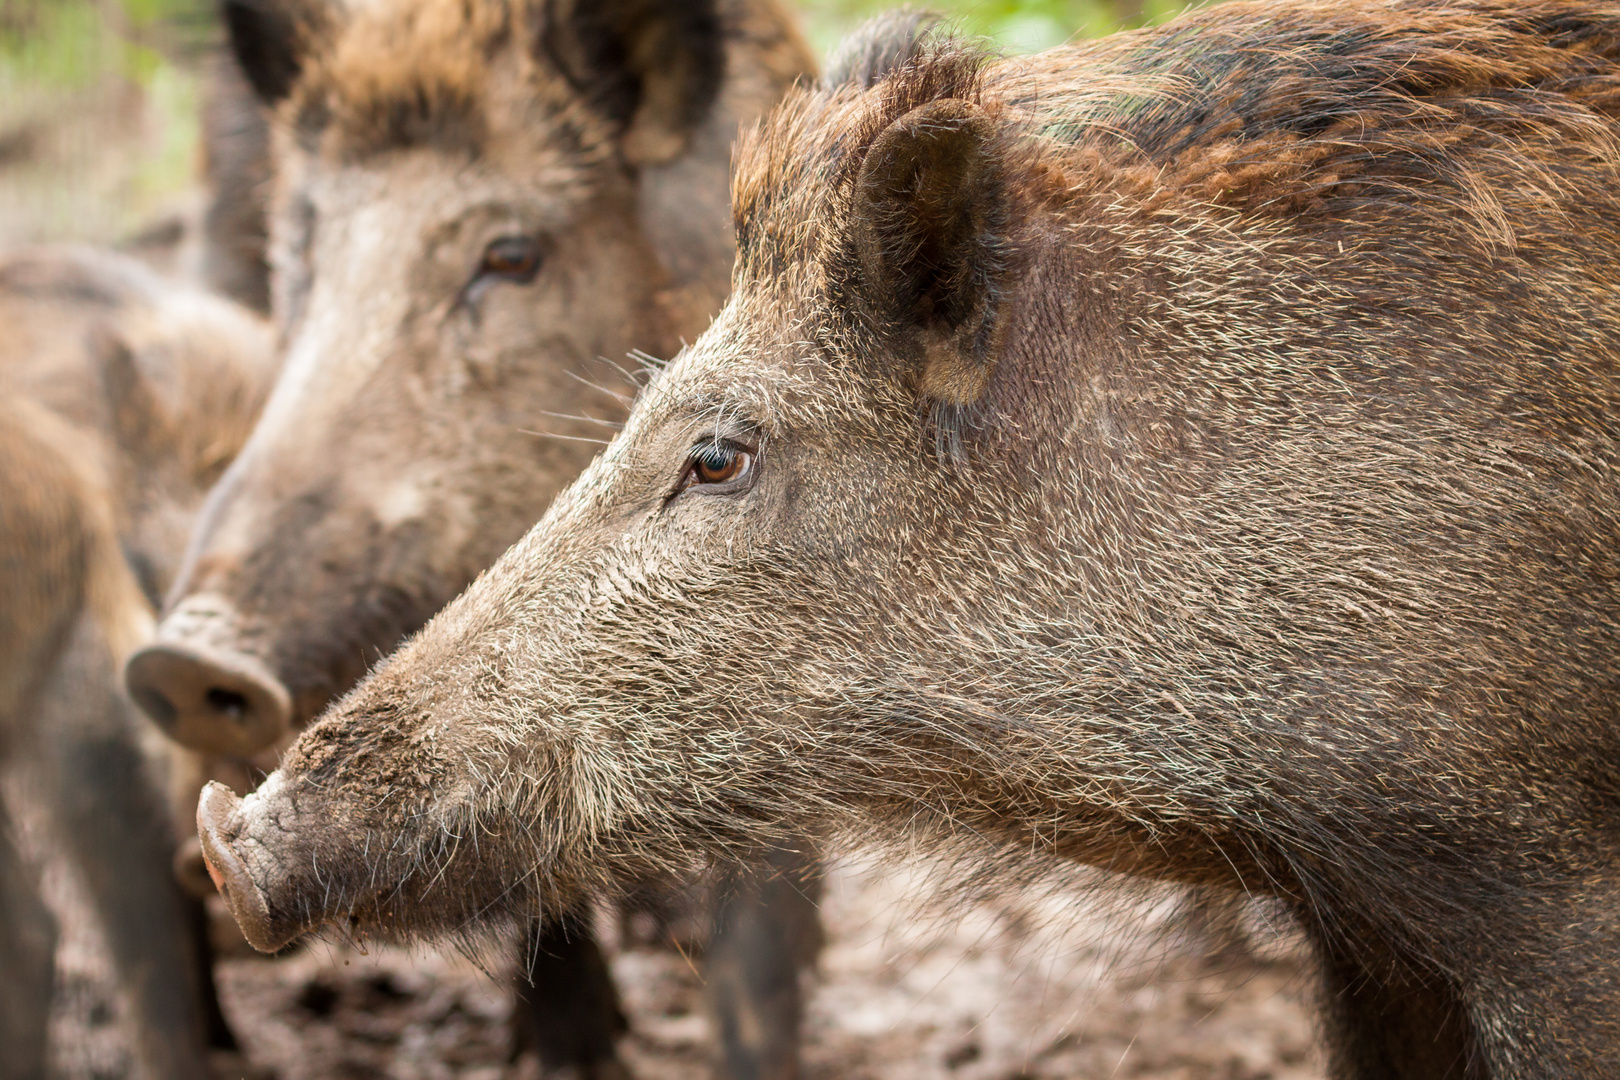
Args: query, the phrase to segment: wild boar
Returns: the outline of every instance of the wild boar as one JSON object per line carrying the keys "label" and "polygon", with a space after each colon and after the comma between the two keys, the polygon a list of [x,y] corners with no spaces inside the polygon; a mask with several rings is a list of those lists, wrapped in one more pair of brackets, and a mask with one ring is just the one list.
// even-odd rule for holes
{"label": "wild boar", "polygon": [[210,788],[198,808],[205,848],[249,937],[269,948],[330,920],[370,934],[428,934],[532,910],[678,860],[736,857],[808,828],[903,836],[1019,860],[1052,858],[1269,895],[1292,909],[1317,950],[1333,1075],[1343,1078],[1620,1076],[1620,803],[1620,120],[1620,7],[1602,4],[1399,1],[1223,4],[1152,29],[997,63],[966,47],[939,48],[868,92],[797,93],[740,146],[732,192],[739,247],[732,296],[714,324],[641,395],[624,430],[516,548],[295,742],[278,771],[247,801]]}
{"label": "wild boar", "polygon": [[[611,364],[635,349],[666,354],[699,332],[724,300],[734,248],[726,197],[730,149],[740,121],[754,119],[815,66],[778,0],[610,0],[606,3],[542,3],[537,0],[398,0],[360,5],[323,0],[230,0],[222,8],[236,59],[272,118],[271,290],[288,362],[253,439],[210,500],[154,644],[131,659],[127,686],[144,709],[186,747],[237,756],[262,755],[353,683],[370,663],[430,617],[531,526],[623,417],[634,382]],[[582,921],[566,913],[529,941],[532,1016],[545,1066],[614,1073],[612,1037],[620,1023],[601,959]],[[794,890],[787,904],[744,905],[779,938],[813,933],[813,913]],[[762,1075],[790,1075],[793,1039],[785,1033],[773,1049],[735,1040],[727,1055],[783,1059]],[[760,973],[767,980],[798,982],[792,962]],[[740,1025],[770,1032],[791,1022]]]}
{"label": "wild boar", "polygon": [[[50,838],[73,860],[103,925],[114,968],[126,995],[133,1056],[143,1077],[207,1077],[207,1048],[233,1045],[214,1001],[211,974],[191,937],[203,913],[180,890],[171,870],[175,817],[166,789],[175,764],[121,691],[122,661],[152,633],[155,599],[173,578],[195,508],[246,436],[270,385],[275,347],[270,325],[234,305],[163,279],[133,260],[110,252],[82,248],[27,250],[0,258],[0,523],[0,757],[49,812]],[[20,856],[7,835],[0,843],[0,890],[19,917],[1,921],[0,1076],[42,1076],[52,980],[52,930]]]}

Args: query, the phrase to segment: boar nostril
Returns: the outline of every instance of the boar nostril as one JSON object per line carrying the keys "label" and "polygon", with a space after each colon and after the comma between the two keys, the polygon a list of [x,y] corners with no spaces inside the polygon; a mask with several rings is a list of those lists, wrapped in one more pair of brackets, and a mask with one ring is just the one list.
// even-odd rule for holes
{"label": "boar nostril", "polygon": [[204,696],[207,704],[217,712],[234,721],[241,721],[248,708],[248,702],[245,696],[236,692],[216,687],[208,689]]}
{"label": "boar nostril", "polygon": [[289,692],[255,656],[184,641],[160,641],[133,654],[126,667],[125,678],[131,698],[178,743],[202,752],[249,756],[275,743],[287,730],[291,712]]}

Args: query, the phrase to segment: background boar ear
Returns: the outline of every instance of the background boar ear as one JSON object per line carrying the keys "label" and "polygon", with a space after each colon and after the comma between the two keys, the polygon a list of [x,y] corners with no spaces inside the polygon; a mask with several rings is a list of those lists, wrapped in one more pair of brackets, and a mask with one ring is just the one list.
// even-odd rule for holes
{"label": "background boar ear", "polygon": [[725,68],[725,40],[716,0],[553,0],[540,39],[541,48],[569,82],[604,115],[623,125],[622,151],[627,161],[636,166],[658,165],[679,157],[718,96]]}
{"label": "background boar ear", "polygon": [[302,68],[304,40],[310,24],[319,14],[316,5],[321,0],[222,0],[221,12],[228,34],[232,53],[260,100],[268,105],[275,105],[289,94]]}
{"label": "background boar ear", "polygon": [[942,17],[932,12],[903,8],[882,13],[868,20],[840,40],[827,59],[821,80],[823,90],[833,90],[843,86],[868,89],[904,65],[920,57],[934,41],[942,25]]}
{"label": "background boar ear", "polygon": [[994,367],[999,286],[1004,274],[1003,238],[1006,215],[1002,166],[996,145],[994,122],[976,105],[948,98],[922,106],[897,119],[877,138],[865,156],[857,181],[853,225],[866,299],[878,330],[899,355],[914,363],[916,387],[926,398],[953,405],[970,405],[981,398]]}
{"label": "background boar ear", "polygon": [[141,367],[134,351],[124,337],[105,324],[91,329],[89,344],[100,374],[113,436],[119,448],[133,461],[145,461],[169,429],[168,413]]}

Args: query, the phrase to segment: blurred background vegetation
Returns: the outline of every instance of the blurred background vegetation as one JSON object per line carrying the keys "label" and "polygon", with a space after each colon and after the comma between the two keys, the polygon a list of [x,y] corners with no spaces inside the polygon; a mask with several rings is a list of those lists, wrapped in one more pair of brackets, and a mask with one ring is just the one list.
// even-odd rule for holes
{"label": "blurred background vegetation", "polygon": [[[0,0],[0,245],[62,239],[131,240],[143,231],[179,221],[197,199],[200,83],[211,48],[220,41],[212,0]],[[967,32],[990,37],[1011,53],[1037,51],[1076,35],[1091,36],[1167,18],[1186,5],[1184,0],[912,0],[949,16]],[[812,44],[823,53],[848,27],[899,0],[798,0]]]}

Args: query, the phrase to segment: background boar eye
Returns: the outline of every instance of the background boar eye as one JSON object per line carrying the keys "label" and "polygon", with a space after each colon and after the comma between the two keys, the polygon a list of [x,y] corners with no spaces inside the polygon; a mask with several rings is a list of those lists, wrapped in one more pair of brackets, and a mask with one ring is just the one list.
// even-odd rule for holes
{"label": "background boar eye", "polygon": [[539,241],[532,237],[514,236],[496,239],[488,245],[484,253],[479,270],[479,277],[497,278],[520,284],[527,284],[535,278],[542,260],[542,253]]}
{"label": "background boar eye", "polygon": [[688,470],[681,486],[682,490],[697,485],[717,485],[734,483],[747,477],[752,467],[754,456],[750,451],[728,443],[714,442],[695,447],[691,453]]}

